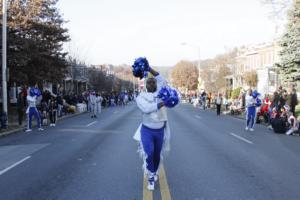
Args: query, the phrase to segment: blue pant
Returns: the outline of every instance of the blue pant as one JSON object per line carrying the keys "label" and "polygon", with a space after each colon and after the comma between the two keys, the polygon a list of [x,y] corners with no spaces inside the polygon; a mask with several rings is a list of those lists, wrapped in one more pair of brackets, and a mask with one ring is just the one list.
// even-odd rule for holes
{"label": "blue pant", "polygon": [[147,155],[146,160],[146,166],[147,170],[153,173],[157,172],[159,166],[160,160],[160,156],[162,148],[164,135],[164,128],[158,129],[151,129],[143,125],[142,124],[141,131],[141,139],[143,146],[144,151]]}
{"label": "blue pant", "polygon": [[254,125],[256,118],[256,107],[254,106],[250,106],[252,107],[248,107],[247,110],[247,127],[249,128],[253,128],[254,126]]}
{"label": "blue pant", "polygon": [[37,121],[37,124],[40,129],[41,127],[41,122],[40,115],[36,107],[31,107],[29,108],[28,119],[28,127],[26,128],[31,129],[32,127],[32,116],[34,116]]}

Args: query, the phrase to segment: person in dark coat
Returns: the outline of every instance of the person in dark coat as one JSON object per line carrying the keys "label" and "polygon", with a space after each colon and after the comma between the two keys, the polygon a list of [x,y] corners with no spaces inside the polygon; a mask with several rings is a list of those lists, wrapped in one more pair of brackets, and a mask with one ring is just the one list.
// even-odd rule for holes
{"label": "person in dark coat", "polygon": [[49,101],[49,110],[50,122],[50,126],[56,126],[56,120],[57,114],[58,104],[56,98],[57,97],[52,96],[50,100]]}
{"label": "person in dark coat", "polygon": [[26,104],[24,100],[24,93],[25,92],[21,91],[18,93],[17,104],[18,120],[19,125],[21,126],[22,124],[23,119],[24,115],[25,109]]}
{"label": "person in dark coat", "polygon": [[294,116],[296,116],[295,113],[295,109],[298,104],[298,102],[296,90],[295,88],[292,88],[288,96],[287,103],[290,108],[290,112],[292,112]]}
{"label": "person in dark coat", "polygon": [[215,102],[217,109],[217,115],[219,116],[221,112],[221,108],[222,102],[223,101],[222,97],[220,93],[218,93],[216,100],[215,98]]}

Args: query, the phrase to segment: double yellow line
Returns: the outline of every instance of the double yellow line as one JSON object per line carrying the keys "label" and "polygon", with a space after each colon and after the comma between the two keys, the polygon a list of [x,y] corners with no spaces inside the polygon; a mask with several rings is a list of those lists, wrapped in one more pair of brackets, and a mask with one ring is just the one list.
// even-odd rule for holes
{"label": "double yellow line", "polygon": [[[162,164],[160,167],[159,177],[159,181],[161,196],[162,200],[171,200],[171,197],[168,184],[167,181],[167,179],[164,167]],[[143,200],[153,200],[153,192],[148,190],[147,187],[148,181],[146,176],[144,176],[143,187]]]}

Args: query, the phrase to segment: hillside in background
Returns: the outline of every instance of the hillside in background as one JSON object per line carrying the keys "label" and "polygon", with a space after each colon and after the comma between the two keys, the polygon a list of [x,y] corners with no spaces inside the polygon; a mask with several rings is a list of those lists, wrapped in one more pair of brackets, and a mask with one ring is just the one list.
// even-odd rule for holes
{"label": "hillside in background", "polygon": [[171,79],[171,72],[173,67],[158,67],[154,66],[154,70],[155,69],[161,73],[168,81],[169,83]]}

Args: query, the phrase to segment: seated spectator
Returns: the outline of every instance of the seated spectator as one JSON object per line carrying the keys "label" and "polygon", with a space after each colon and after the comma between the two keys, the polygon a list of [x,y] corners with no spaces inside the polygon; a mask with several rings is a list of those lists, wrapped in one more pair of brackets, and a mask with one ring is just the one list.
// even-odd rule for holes
{"label": "seated spectator", "polygon": [[265,123],[269,123],[269,112],[270,102],[267,96],[264,101],[262,106],[261,106],[260,110],[257,115],[257,119],[260,120],[258,119],[263,118]]}
{"label": "seated spectator", "polygon": [[231,115],[238,114],[242,114],[244,111],[244,109],[241,104],[239,100],[237,99],[234,100],[233,99],[229,106],[229,108]]}
{"label": "seated spectator", "polygon": [[288,131],[287,129],[286,135],[290,135],[296,132],[298,132],[299,128],[299,124],[296,118],[291,111],[290,113],[289,111],[288,123],[289,127],[288,125]]}
{"label": "seated spectator", "polygon": [[269,107],[268,111],[269,112],[265,113],[265,118],[267,118],[268,122],[267,120],[268,126],[269,127],[267,128],[272,129],[271,120],[274,119],[277,113],[276,108]]}
{"label": "seated spectator", "polygon": [[279,114],[276,114],[275,118],[271,120],[271,124],[273,129],[275,133],[286,133],[286,129],[287,130],[286,124],[282,118],[281,118]]}
{"label": "seated spectator", "polygon": [[288,117],[289,107],[286,105],[281,108],[281,112],[280,116],[283,121],[287,124],[288,124],[288,120],[289,116]]}

